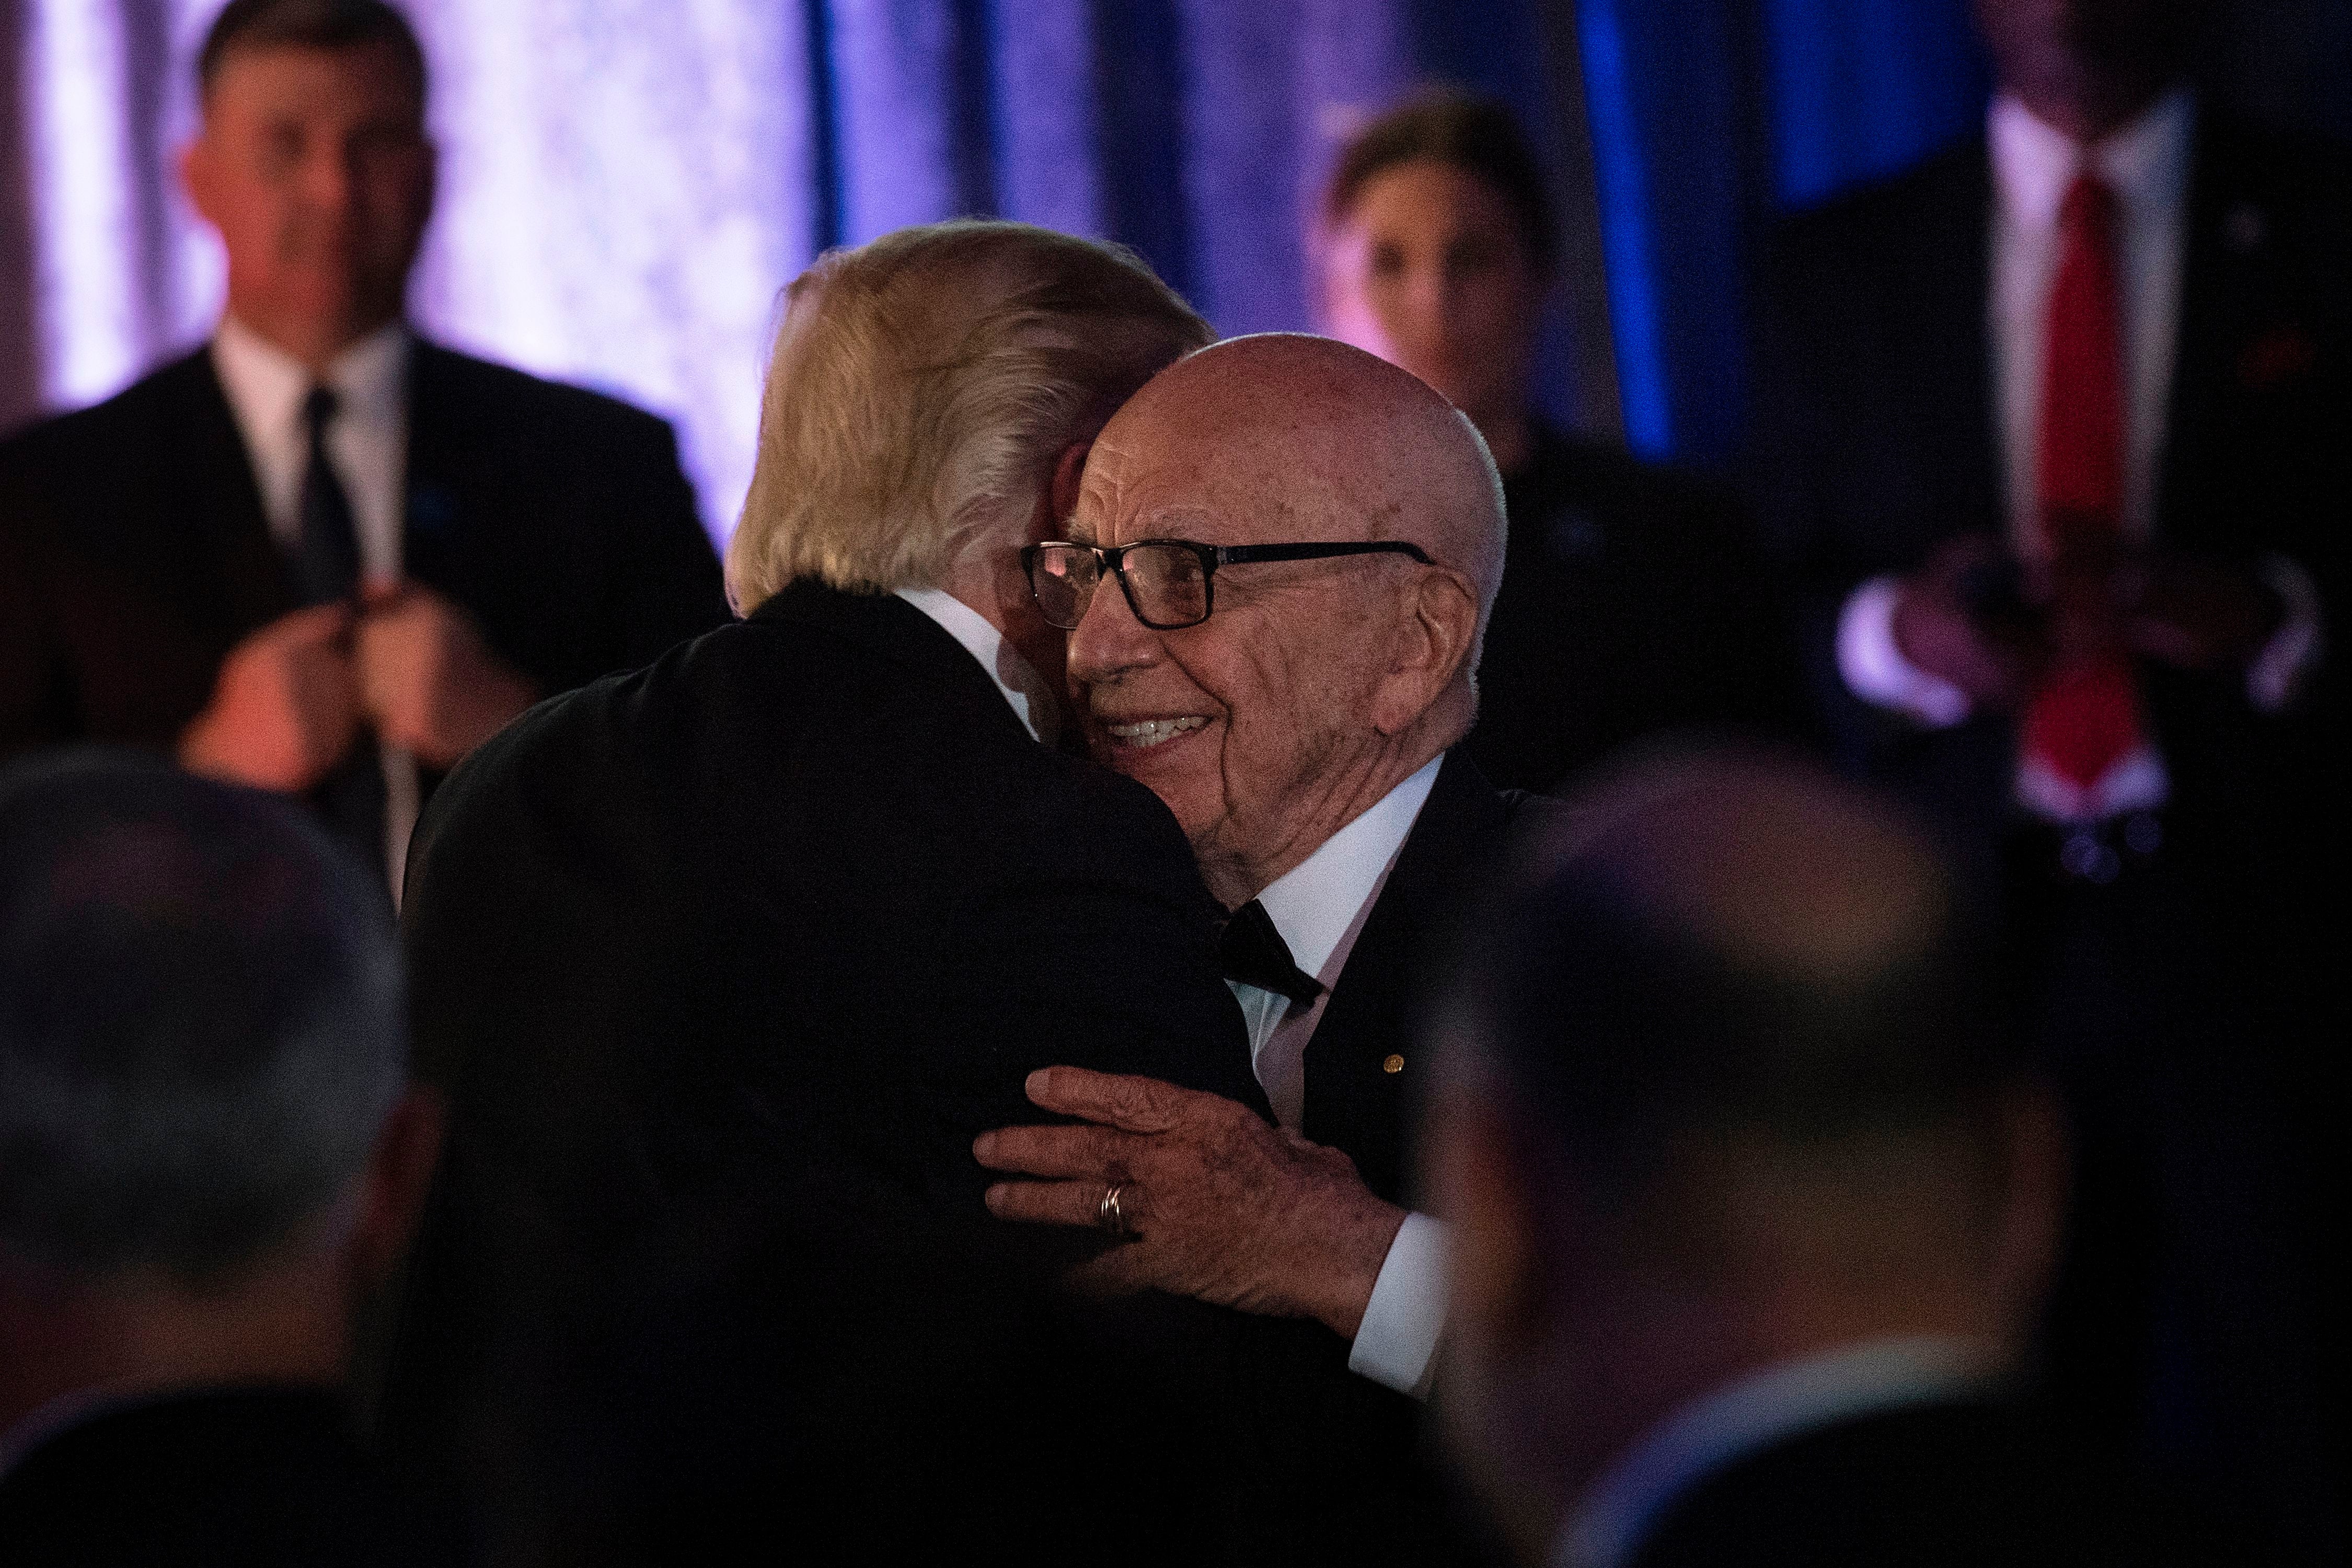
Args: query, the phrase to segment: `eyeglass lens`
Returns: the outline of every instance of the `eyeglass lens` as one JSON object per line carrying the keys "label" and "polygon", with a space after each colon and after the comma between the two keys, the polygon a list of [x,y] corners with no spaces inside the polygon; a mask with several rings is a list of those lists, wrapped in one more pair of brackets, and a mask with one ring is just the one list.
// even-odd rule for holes
{"label": "eyeglass lens", "polygon": [[[1185,545],[1148,543],[1129,547],[1121,556],[1126,583],[1140,619],[1158,626],[1173,627],[1195,624],[1205,618],[1208,608],[1208,578],[1196,553]],[[1038,604],[1051,625],[1074,629],[1083,618],[1101,578],[1101,565],[1090,548],[1047,545],[1037,552],[1031,575]]]}
{"label": "eyeglass lens", "polygon": [[1082,548],[1049,545],[1039,548],[1033,560],[1030,573],[1033,591],[1048,624],[1066,629],[1074,629],[1083,618],[1100,577],[1100,564],[1091,551]]}

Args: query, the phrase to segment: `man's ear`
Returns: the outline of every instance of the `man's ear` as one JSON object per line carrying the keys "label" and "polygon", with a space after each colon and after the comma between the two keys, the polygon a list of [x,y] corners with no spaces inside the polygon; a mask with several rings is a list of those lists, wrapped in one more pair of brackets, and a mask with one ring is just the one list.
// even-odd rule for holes
{"label": "man's ear", "polygon": [[1448,567],[1421,571],[1404,607],[1390,668],[1372,704],[1371,723],[1383,735],[1397,735],[1418,722],[1464,673],[1475,638],[1478,609],[1476,595],[1466,578]]}
{"label": "man's ear", "polygon": [[442,1147],[446,1128],[446,1102],[439,1090],[422,1085],[411,1087],[387,1116],[378,1134],[362,1188],[359,1215],[349,1243],[351,1268],[362,1289],[372,1289],[389,1278],[398,1266],[416,1231]]}
{"label": "man's ear", "polygon": [[175,167],[182,188],[200,217],[216,229],[220,226],[215,215],[212,160],[215,154],[204,138],[200,135],[181,145],[176,155]]}
{"label": "man's ear", "polygon": [[425,166],[423,184],[423,203],[427,224],[437,205],[441,163],[439,144],[428,136],[425,143]]}
{"label": "man's ear", "polygon": [[1052,521],[1057,529],[1074,514],[1077,503],[1085,462],[1090,451],[1092,441],[1071,443],[1057,458],[1049,489]]}

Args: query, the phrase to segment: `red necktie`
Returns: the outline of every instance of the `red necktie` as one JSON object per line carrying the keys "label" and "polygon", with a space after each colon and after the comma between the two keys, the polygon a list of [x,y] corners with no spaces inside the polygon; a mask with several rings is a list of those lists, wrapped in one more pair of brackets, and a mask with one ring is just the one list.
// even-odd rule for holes
{"label": "red necktie", "polygon": [[[2037,492],[2043,542],[2053,563],[2112,552],[2120,535],[2124,479],[2123,378],[2113,194],[2095,176],[2083,173],[2069,188],[2061,212],[2062,256],[2049,305]],[[2143,740],[2137,688],[2129,659],[2119,647],[2067,658],[2051,672],[2026,709],[2021,737],[2024,752],[2077,787],[2088,790]]]}

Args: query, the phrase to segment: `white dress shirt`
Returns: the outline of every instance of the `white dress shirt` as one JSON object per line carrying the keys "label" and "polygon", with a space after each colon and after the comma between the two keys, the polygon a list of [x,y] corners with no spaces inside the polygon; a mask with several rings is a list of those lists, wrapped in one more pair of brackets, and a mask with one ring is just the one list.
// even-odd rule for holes
{"label": "white dress shirt", "polygon": [[[1444,763],[1441,755],[1418,770],[1260,893],[1257,899],[1300,968],[1326,988],[1310,1007],[1299,1008],[1280,994],[1229,980],[1249,1027],[1254,1067],[1283,1126],[1297,1128],[1304,1110],[1304,1050]],[[1350,1370],[1415,1397],[1424,1396],[1445,1315],[1444,1226],[1428,1215],[1409,1215],[1386,1256],[1349,1353]]]}
{"label": "white dress shirt", "polygon": [[1619,1568],[1630,1562],[1675,1500],[1739,1459],[1821,1427],[1870,1415],[1984,1394],[1998,1385],[2000,1361],[1990,1346],[1958,1337],[1921,1336],[1877,1339],[1759,1371],[1685,1405],[1629,1448],[1605,1470],[1573,1510],[1552,1552],[1554,1568]]}
{"label": "white dress shirt", "polygon": [[[408,409],[405,385],[412,342],[404,325],[394,321],[339,354],[320,381],[338,394],[338,409],[325,434],[329,456],[352,505],[363,573],[372,581],[392,583],[401,575]],[[315,377],[301,363],[229,316],[223,319],[212,344],[215,367],[253,464],[272,534],[290,555],[300,546],[300,491],[310,455],[303,405]]]}
{"label": "white dress shirt", "polygon": [[[2086,150],[2039,120],[2012,97],[1998,96],[1988,111],[1988,148],[1995,195],[1990,216],[1987,323],[1991,359],[1994,425],[2011,547],[2024,559],[2043,554],[2037,494],[2049,302],[2063,248],[2059,216],[2072,181],[2087,167],[2107,184],[2116,200],[2116,259],[2124,360],[2125,489],[2122,526],[2126,538],[2145,542],[2153,527],[2177,339],[2195,115],[2193,99],[2184,89],[2166,97],[2129,124]],[[1864,584],[1850,596],[1840,617],[1837,651],[1842,676],[1854,694],[1934,729],[1958,724],[1971,712],[1965,692],[1904,658],[1893,631],[1899,584],[1884,576]],[[2316,660],[2321,644],[2317,594],[2305,574],[2281,557],[2263,563],[2263,574],[2288,605],[2286,622],[2249,670],[2249,697],[2267,711],[2284,706]],[[2018,798],[2029,810],[2057,821],[2104,816],[2161,805],[2169,789],[2162,760],[2150,746],[2142,746],[2086,795],[2032,766],[2020,771]]]}
{"label": "white dress shirt", "polygon": [[[406,326],[395,321],[340,353],[320,381],[336,392],[339,406],[324,435],[328,457],[350,502],[363,576],[372,584],[391,584],[402,576],[408,412],[407,374],[412,341]],[[315,377],[302,363],[231,316],[225,316],[211,344],[215,367],[252,465],[272,536],[290,557],[301,548],[300,492],[309,459],[309,434],[303,406]],[[386,785],[386,868],[395,901],[420,802],[416,763],[406,751],[381,748]]]}

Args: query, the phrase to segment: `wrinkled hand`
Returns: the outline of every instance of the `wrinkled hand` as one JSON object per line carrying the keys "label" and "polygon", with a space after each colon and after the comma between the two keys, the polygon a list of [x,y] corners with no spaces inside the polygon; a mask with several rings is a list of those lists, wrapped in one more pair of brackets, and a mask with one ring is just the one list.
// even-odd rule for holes
{"label": "wrinkled hand", "polygon": [[1958,688],[1979,711],[2008,712],[2021,705],[2048,663],[2047,636],[2040,616],[2028,603],[2021,576],[2004,546],[1990,535],[1969,535],[1945,542],[1922,570],[1903,580],[1892,626],[1898,649],[1910,664]]}
{"label": "wrinkled hand", "polygon": [[1405,1212],[1375,1197],[1345,1154],[1274,1127],[1236,1101],[1150,1079],[1056,1066],[1029,1075],[1028,1097],[1041,1108],[1083,1119],[1087,1125],[1024,1126],[982,1134],[973,1146],[982,1165],[1042,1180],[997,1183],[985,1195],[991,1211],[1003,1219],[1094,1227],[1105,1189],[1118,1183],[1130,1239],[1081,1268],[1077,1284],[1110,1294],[1156,1289],[1256,1313],[1316,1318],[1351,1341]]}
{"label": "wrinkled hand", "polygon": [[2253,661],[2284,623],[2287,609],[2279,594],[2254,571],[2241,564],[2168,556],[2157,558],[2143,568],[2128,626],[2130,647],[2142,656],[2187,670],[2242,668]]}
{"label": "wrinkled hand", "polygon": [[537,698],[530,683],[495,657],[465,611],[421,584],[408,583],[370,591],[355,636],[362,705],[378,734],[437,770],[446,770],[530,706]]}
{"label": "wrinkled hand", "polygon": [[361,708],[358,677],[352,659],[353,615],[350,605],[338,602],[299,610],[259,628],[234,647],[219,669],[211,701],[182,734],[177,754],[192,773],[285,793],[306,791],[341,763],[357,734]]}

